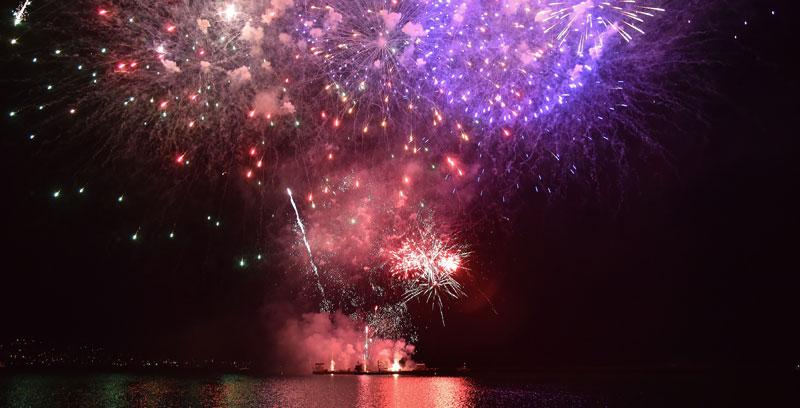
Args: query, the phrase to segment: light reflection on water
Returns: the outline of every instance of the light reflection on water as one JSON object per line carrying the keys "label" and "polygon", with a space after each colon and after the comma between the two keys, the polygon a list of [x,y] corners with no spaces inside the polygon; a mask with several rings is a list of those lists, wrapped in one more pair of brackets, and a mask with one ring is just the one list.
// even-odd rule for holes
{"label": "light reflection on water", "polygon": [[224,375],[213,377],[186,376],[182,377],[115,374],[48,374],[20,373],[0,377],[0,407],[58,407],[62,406],[111,407],[170,407],[181,406],[204,407],[435,407],[510,406],[536,406],[549,407],[572,406],[590,406],[583,397],[554,389],[542,389],[523,384],[513,384],[486,382],[470,378],[446,377],[347,376],[255,377],[236,375]]}

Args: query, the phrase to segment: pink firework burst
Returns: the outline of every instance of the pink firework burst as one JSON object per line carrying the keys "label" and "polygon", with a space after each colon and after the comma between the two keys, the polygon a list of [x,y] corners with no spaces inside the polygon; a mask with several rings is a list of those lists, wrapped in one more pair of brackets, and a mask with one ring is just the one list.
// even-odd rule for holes
{"label": "pink firework burst", "polygon": [[389,251],[392,275],[403,282],[405,291],[402,302],[408,302],[416,298],[422,299],[438,308],[444,323],[443,310],[443,298],[448,297],[456,299],[465,295],[461,284],[456,278],[457,272],[464,268],[465,261],[469,254],[465,246],[446,236],[443,237],[435,233],[432,226],[428,225],[417,230],[412,236],[405,239],[398,250]]}

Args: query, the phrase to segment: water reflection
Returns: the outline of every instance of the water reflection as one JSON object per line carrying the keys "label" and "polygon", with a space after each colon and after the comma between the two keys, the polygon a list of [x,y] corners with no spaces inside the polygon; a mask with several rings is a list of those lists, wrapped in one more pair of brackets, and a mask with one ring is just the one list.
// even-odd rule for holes
{"label": "water reflection", "polygon": [[430,407],[434,408],[475,406],[471,398],[473,386],[472,380],[467,378],[439,377],[364,377],[366,381],[371,382],[374,388],[367,390],[363,397],[359,401],[359,407]]}
{"label": "water reflection", "polygon": [[28,374],[0,375],[0,407],[69,407],[73,406],[104,407],[167,407],[180,406],[213,407],[448,407],[540,405],[547,406],[585,406],[583,398],[569,393],[533,389],[527,385],[490,384],[469,378],[439,377],[357,376],[350,375],[287,377],[251,377],[238,375],[169,377],[165,376],[142,376],[118,374]]}

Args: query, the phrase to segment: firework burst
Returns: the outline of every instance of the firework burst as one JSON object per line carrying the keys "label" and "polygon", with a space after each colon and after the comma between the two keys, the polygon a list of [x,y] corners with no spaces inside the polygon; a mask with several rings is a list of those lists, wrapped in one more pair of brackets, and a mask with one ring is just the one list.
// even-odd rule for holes
{"label": "firework burst", "polygon": [[416,21],[422,17],[426,11],[425,4],[409,1],[395,1],[369,0],[347,1],[342,0],[307,6],[307,12],[301,15],[301,34],[305,36],[310,44],[309,50],[327,70],[334,89],[342,101],[356,107],[360,102],[368,107],[376,107],[387,115],[392,107],[404,106],[414,102],[409,92],[416,85],[411,85],[414,47],[426,33]]}
{"label": "firework burst", "polygon": [[444,306],[443,299],[447,297],[456,299],[465,295],[462,286],[455,277],[458,272],[465,269],[464,264],[469,254],[465,245],[456,243],[453,238],[436,233],[435,227],[430,221],[426,221],[408,233],[398,249],[389,251],[392,275],[403,282],[405,289],[403,296],[403,303],[419,298],[438,308],[443,322],[444,318],[443,310]]}

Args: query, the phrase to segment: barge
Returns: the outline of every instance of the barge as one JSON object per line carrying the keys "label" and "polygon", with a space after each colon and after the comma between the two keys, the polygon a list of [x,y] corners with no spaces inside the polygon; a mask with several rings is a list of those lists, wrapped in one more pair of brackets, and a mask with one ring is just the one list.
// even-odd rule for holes
{"label": "barge", "polygon": [[439,370],[436,368],[428,368],[424,363],[418,363],[413,369],[399,368],[395,365],[391,369],[384,364],[378,364],[378,371],[368,371],[365,364],[357,364],[353,369],[341,370],[333,369],[333,363],[329,367],[324,363],[316,363],[311,374],[318,375],[375,375],[412,376],[437,376]]}

